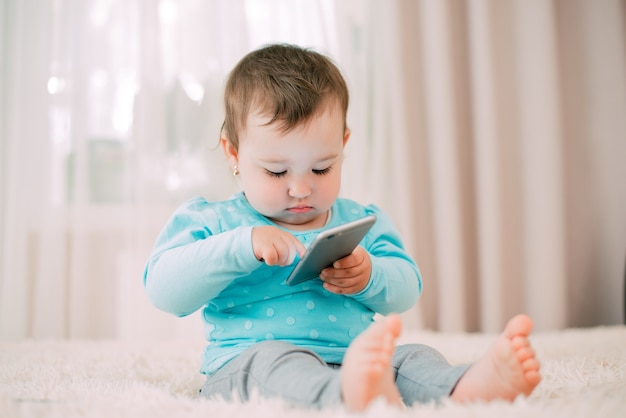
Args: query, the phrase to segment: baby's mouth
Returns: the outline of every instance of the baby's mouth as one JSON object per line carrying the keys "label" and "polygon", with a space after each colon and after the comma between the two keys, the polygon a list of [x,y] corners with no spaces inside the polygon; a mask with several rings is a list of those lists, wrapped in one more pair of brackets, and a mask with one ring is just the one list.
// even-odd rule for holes
{"label": "baby's mouth", "polygon": [[287,209],[290,213],[299,214],[304,214],[308,213],[314,209],[310,206],[300,205],[301,206],[297,206],[291,207]]}

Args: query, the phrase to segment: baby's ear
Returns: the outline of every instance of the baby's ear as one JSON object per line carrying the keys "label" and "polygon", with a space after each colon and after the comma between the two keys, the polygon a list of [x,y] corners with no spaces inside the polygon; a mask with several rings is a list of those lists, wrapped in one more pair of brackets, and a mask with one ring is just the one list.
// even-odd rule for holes
{"label": "baby's ear", "polygon": [[343,142],[343,146],[345,147],[349,139],[351,134],[351,130],[348,128],[346,128],[344,132]]}
{"label": "baby's ear", "polygon": [[220,138],[220,142],[225,155],[231,165],[234,166],[238,161],[238,151],[236,147],[231,143],[227,137],[223,136]]}

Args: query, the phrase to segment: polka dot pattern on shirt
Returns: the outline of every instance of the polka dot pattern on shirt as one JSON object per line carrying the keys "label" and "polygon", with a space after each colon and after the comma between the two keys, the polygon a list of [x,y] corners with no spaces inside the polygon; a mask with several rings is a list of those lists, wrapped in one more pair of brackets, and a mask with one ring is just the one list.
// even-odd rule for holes
{"label": "polka dot pattern on shirt", "polygon": [[[301,291],[276,297],[264,296],[258,298],[256,303],[237,305],[235,299],[230,297],[224,298],[220,304],[225,308],[234,310],[226,316],[231,325],[221,329],[214,329],[211,333],[214,337],[227,338],[229,334],[237,338],[252,338],[258,340],[273,340],[277,338],[285,340],[292,338],[299,340],[305,339],[322,342],[328,347],[338,347],[347,344],[361,332],[371,321],[372,315],[361,310],[359,304],[351,299],[326,292],[317,285],[313,283],[314,293]],[[255,288],[245,285],[240,288],[242,294],[254,294]]]}

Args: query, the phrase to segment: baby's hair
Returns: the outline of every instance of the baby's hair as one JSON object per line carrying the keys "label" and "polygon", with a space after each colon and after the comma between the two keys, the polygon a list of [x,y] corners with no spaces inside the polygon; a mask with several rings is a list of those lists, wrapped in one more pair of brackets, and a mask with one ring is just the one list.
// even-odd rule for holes
{"label": "baby's hair", "polygon": [[271,117],[268,126],[278,121],[283,132],[287,132],[299,124],[307,121],[325,106],[338,106],[343,113],[344,127],[348,108],[349,96],[346,83],[337,66],[327,57],[313,50],[286,44],[272,44],[251,52],[242,58],[231,72],[227,80],[224,93],[225,119],[222,129],[231,144],[237,149],[239,148],[239,135],[245,128],[248,115],[252,111]]}

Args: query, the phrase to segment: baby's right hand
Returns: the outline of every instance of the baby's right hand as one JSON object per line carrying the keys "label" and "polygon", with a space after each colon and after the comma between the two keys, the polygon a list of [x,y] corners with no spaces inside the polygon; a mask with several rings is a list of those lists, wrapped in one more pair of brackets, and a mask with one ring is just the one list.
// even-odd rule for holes
{"label": "baby's right hand", "polygon": [[255,257],[269,265],[275,265],[286,266],[292,264],[297,254],[302,256],[306,249],[302,243],[293,235],[274,226],[261,226],[259,227],[254,227],[252,233],[252,244]]}

